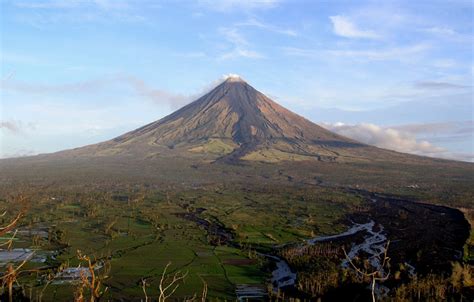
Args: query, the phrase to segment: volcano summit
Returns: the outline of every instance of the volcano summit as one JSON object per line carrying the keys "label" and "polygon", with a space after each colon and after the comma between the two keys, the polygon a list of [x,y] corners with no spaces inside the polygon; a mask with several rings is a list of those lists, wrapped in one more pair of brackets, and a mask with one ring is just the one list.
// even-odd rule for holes
{"label": "volcano summit", "polygon": [[187,157],[203,157],[211,160],[235,163],[242,160],[272,162],[288,160],[293,161],[309,160],[328,161],[347,161],[356,158],[361,160],[379,158],[389,156],[400,156],[394,152],[383,150],[363,144],[331,132],[284,108],[251,86],[241,78],[233,75],[203,96],[166,117],[106,142],[68,151],[64,153],[76,156],[104,156],[129,155],[143,158],[152,155],[168,155],[172,154]]}

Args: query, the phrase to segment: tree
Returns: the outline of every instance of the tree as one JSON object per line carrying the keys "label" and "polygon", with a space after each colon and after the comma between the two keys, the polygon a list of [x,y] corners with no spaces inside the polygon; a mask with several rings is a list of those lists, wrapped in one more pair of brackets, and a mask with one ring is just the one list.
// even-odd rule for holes
{"label": "tree", "polygon": [[[388,250],[390,241],[388,241],[385,247],[384,255],[382,260],[382,264],[379,269],[374,270],[362,269],[356,266],[347,254],[343,247],[343,251],[347,259],[351,265],[355,270],[358,273],[364,277],[371,279],[371,285],[372,301],[374,302],[376,301],[375,292],[375,288],[376,282],[382,282],[388,279],[390,274],[389,265],[390,259],[387,255]],[[389,272],[384,272],[386,268]]]}
{"label": "tree", "polygon": [[75,302],[81,302],[85,301],[84,294],[84,289],[88,289],[90,297],[90,302],[94,302],[99,300],[99,298],[103,296],[108,289],[108,287],[103,288],[103,281],[108,278],[108,275],[110,268],[107,263],[104,265],[105,269],[100,275],[96,274],[96,270],[98,267],[97,261],[93,261],[88,255],[83,255],[81,251],[77,250],[77,256],[80,261],[85,262],[87,266],[87,270],[80,270],[80,283],[76,291]]}
{"label": "tree", "polygon": [[[8,289],[8,296],[9,302],[13,302],[13,285],[17,282],[17,278],[20,272],[20,269],[25,265],[32,255],[23,260],[21,264],[15,267],[11,264],[8,265],[6,271],[1,278],[2,284],[3,289],[6,285]],[[3,236],[14,229],[20,220],[24,215],[26,211],[26,198],[21,195],[14,197],[13,204],[19,204],[21,207],[16,216],[9,221],[6,225],[0,228],[0,236]],[[6,239],[5,241],[0,243],[0,247],[6,246],[9,250],[11,247],[14,239],[17,233],[16,229],[12,236]],[[4,217],[7,213],[6,211],[0,215],[0,217]]]}

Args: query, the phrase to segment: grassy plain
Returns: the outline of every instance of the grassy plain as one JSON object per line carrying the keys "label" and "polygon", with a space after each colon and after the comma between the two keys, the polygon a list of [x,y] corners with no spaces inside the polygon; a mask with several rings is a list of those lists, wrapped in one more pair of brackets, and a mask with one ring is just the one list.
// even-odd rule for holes
{"label": "grassy plain", "polygon": [[[223,190],[212,188],[185,190],[178,192],[159,191],[142,189],[133,191],[118,191],[113,194],[97,191],[78,192],[45,190],[34,198],[20,227],[32,230],[40,226],[49,228],[49,235],[40,244],[42,248],[56,251],[58,256],[49,258],[44,264],[35,267],[58,267],[61,263],[71,267],[78,266],[77,250],[98,259],[109,260],[111,269],[105,285],[109,287],[106,297],[112,299],[144,297],[141,280],[147,279],[147,292],[149,296],[158,296],[158,282],[167,263],[171,261],[170,274],[177,271],[188,272],[188,276],[176,293],[178,297],[188,297],[201,292],[204,282],[208,285],[210,298],[235,299],[235,286],[239,284],[253,284],[264,286],[270,276],[266,261],[255,256],[255,249],[265,250],[276,244],[299,241],[315,235],[333,233],[344,229],[344,215],[361,203],[360,199],[342,192],[322,189],[288,191],[274,187],[266,190],[253,191],[245,189]],[[194,222],[181,218],[179,213],[195,213],[199,218],[220,225],[235,236],[234,244],[216,244],[210,241],[211,234]],[[73,296],[74,287],[69,284],[53,284],[44,291],[44,297],[52,299],[66,299]],[[44,286],[30,276],[28,280],[33,292],[39,292]],[[2,208],[8,207],[8,201],[4,201],[0,204]]]}

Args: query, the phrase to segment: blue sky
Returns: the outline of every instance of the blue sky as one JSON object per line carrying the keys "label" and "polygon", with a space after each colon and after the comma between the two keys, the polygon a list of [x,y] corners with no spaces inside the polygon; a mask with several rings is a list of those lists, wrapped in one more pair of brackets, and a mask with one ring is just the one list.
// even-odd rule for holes
{"label": "blue sky", "polygon": [[377,146],[423,155],[473,161],[473,6],[470,0],[371,1],[249,0],[198,1],[66,0],[1,0],[0,92],[0,157],[12,157],[55,151],[103,141],[165,116],[208,90],[227,74],[239,74],[252,85],[286,107],[334,131]]}

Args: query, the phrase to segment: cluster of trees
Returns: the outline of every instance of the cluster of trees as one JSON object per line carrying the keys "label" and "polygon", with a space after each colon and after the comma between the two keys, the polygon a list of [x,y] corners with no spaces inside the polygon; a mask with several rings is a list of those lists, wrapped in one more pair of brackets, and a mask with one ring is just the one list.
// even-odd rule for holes
{"label": "cluster of trees", "polygon": [[341,261],[347,256],[340,247],[330,243],[322,243],[317,245],[291,246],[282,250],[281,255],[298,273],[296,288],[302,293],[314,299],[331,300],[335,297],[342,298],[345,292],[348,298],[358,293],[366,296],[368,300],[373,293],[373,300],[402,302],[415,301],[470,301],[474,296],[474,268],[470,264],[459,262],[452,262],[452,272],[438,273],[431,273],[420,275],[409,271],[409,267],[405,264],[396,264],[390,265],[390,260],[385,253],[384,271],[373,270],[367,260],[362,257],[350,262],[350,267],[346,269],[340,267]]}
{"label": "cluster of trees", "polygon": [[403,283],[395,289],[394,293],[390,298],[386,298],[387,301],[405,302],[412,301],[468,301],[473,298],[474,292],[474,268],[471,266],[457,262],[453,262],[452,271],[451,275],[428,274],[425,276],[413,276],[409,282]]}

